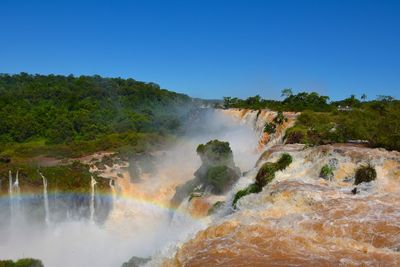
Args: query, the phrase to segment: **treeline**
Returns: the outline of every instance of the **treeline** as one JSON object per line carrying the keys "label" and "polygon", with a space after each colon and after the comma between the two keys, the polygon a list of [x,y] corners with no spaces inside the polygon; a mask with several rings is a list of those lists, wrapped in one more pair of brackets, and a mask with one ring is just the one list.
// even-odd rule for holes
{"label": "treeline", "polygon": [[311,145],[316,145],[332,143],[343,143],[351,140],[365,142],[372,147],[382,147],[391,150],[396,150],[400,151],[400,101],[385,101],[376,100],[368,102],[359,103],[354,107],[342,109],[337,109],[331,112],[323,112],[305,111],[299,116],[295,126],[287,131],[287,143],[303,143]]}
{"label": "treeline", "polygon": [[262,109],[266,108],[277,111],[296,111],[311,110],[320,112],[332,110],[332,106],[328,103],[329,97],[320,95],[314,92],[311,93],[303,92],[294,95],[291,91],[287,91],[283,90],[281,95],[286,96],[283,101],[263,99],[258,95],[244,99],[225,97],[223,99],[223,108],[235,108]]}
{"label": "treeline", "polygon": [[287,131],[286,140],[289,143],[304,143],[310,145],[318,145],[332,143],[339,143],[353,141],[359,141],[368,143],[372,147],[382,147],[391,150],[400,150],[400,102],[393,97],[380,95],[374,100],[368,101],[365,94],[359,99],[353,95],[343,100],[330,102],[329,97],[320,95],[314,92],[309,93],[305,92],[295,94],[289,89],[285,89],[281,91],[285,100],[279,101],[262,99],[259,95],[245,99],[225,97],[223,105],[224,108],[237,108],[260,109],[268,108],[272,110],[302,112],[297,121],[296,125]]}
{"label": "treeline", "polygon": [[137,81],[133,79],[111,78],[103,78],[99,76],[81,76],[77,77],[56,75],[30,75],[26,73],[15,74],[17,75],[0,74],[0,146],[30,142],[39,142],[46,145],[61,144],[80,144],[103,139],[116,145],[119,135],[126,139],[134,139],[149,134],[165,135],[176,131],[180,125],[181,109],[187,107],[192,101],[190,97],[162,89],[157,84]]}

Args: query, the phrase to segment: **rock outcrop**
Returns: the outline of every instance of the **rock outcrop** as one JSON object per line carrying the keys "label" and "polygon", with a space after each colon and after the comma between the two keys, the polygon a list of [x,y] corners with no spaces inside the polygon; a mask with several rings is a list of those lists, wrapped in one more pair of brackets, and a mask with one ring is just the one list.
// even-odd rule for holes
{"label": "rock outcrop", "polygon": [[[235,166],[231,149],[228,142],[222,142],[217,140],[213,140],[205,144],[198,145],[197,152],[203,162],[200,167],[194,174],[194,178],[181,185],[176,188],[176,192],[171,201],[171,206],[176,209],[185,198],[189,197],[189,201],[198,197],[206,197],[209,195],[220,195],[226,193],[239,178],[241,173],[239,168]],[[208,208],[203,210],[208,211]]]}

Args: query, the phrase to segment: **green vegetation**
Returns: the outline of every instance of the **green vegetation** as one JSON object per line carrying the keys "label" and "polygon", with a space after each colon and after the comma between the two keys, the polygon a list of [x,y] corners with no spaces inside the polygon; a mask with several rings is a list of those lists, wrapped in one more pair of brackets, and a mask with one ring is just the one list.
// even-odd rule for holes
{"label": "green vegetation", "polygon": [[[27,164],[19,165],[18,169],[11,169],[14,180],[17,170],[19,173],[19,185],[27,192],[35,192],[39,190],[41,192],[43,184],[42,178],[39,173],[39,171],[46,177],[48,184],[48,190],[54,192],[65,192],[88,193],[90,190],[91,175],[95,178],[97,182],[96,189],[99,190],[108,191],[109,187],[108,180],[96,176],[89,172],[89,166],[76,161],[74,162],[45,167],[39,167],[35,165]],[[3,167],[0,171],[0,177],[8,177],[8,173],[9,169]],[[3,193],[7,192],[8,188],[4,186],[2,188]]]}
{"label": "green vegetation", "polygon": [[334,173],[333,175],[334,168],[330,166],[327,164],[326,164],[321,168],[320,173],[320,175],[319,176],[324,179],[330,180],[333,177]]}
{"label": "green vegetation", "polygon": [[202,161],[202,165],[200,167],[194,174],[195,178],[176,188],[176,192],[171,201],[171,206],[176,208],[188,195],[191,200],[194,197],[201,196],[205,189],[210,189],[212,194],[222,194],[228,191],[231,187],[240,177],[240,169],[236,167],[233,158],[233,154],[228,142],[222,142],[218,140],[212,140],[207,143],[199,145],[196,150]]}
{"label": "green vegetation", "polygon": [[235,208],[238,200],[245,196],[253,193],[257,193],[261,192],[263,187],[270,183],[275,177],[276,171],[282,171],[291,164],[293,160],[291,154],[283,153],[276,163],[268,162],[264,163],[258,172],[255,179],[255,183],[251,184],[247,187],[241,190],[236,193],[233,200],[232,205]]}
{"label": "green vegetation", "polygon": [[236,179],[237,175],[236,170],[234,170],[225,165],[221,165],[223,166],[214,166],[209,168],[206,175],[207,183],[207,184],[212,186],[214,188],[214,192],[217,194],[221,194],[224,192],[226,192],[232,183],[231,179]]}
{"label": "green vegetation", "polygon": [[226,201],[217,201],[217,202],[213,204],[213,205],[208,211],[208,215],[212,215],[213,214],[223,206],[224,206],[225,202]]}
{"label": "green vegetation", "polygon": [[141,266],[145,264],[151,260],[151,258],[150,257],[146,258],[138,257],[133,256],[128,262],[123,263],[121,267],[136,267]]}
{"label": "green vegetation", "polygon": [[[55,190],[76,191],[82,186],[82,190],[88,190],[84,184],[90,185],[90,174],[86,166],[75,163],[71,164],[68,160],[95,152],[107,150],[118,152],[125,157],[148,151],[169,143],[180,130],[180,122],[185,113],[181,111],[192,106],[192,100],[188,96],[161,89],[157,84],[140,82],[132,79],[110,78],[103,78],[99,76],[91,76],[31,75],[22,73],[16,75],[0,74],[0,179],[4,181],[8,179],[8,171],[20,170],[21,186],[33,188],[42,184],[42,180],[36,171],[41,170],[48,180],[49,187]],[[46,162],[50,157],[51,160],[62,159],[66,162],[58,162],[50,166]],[[102,187],[101,181],[97,187]]]}
{"label": "green vegetation", "polygon": [[279,159],[276,163],[276,169],[281,171],[282,170],[283,170],[292,163],[293,159],[291,155],[287,153],[283,153]]}
{"label": "green vegetation", "polygon": [[263,132],[270,134],[272,134],[276,132],[276,128],[275,124],[271,123],[269,123],[267,122],[264,127]]}
{"label": "green vegetation", "polygon": [[[237,108],[260,109],[267,108],[279,111],[291,111],[302,112],[293,128],[287,130],[286,135],[286,143],[303,143],[309,145],[319,145],[333,143],[343,143],[352,140],[360,140],[372,147],[381,147],[391,150],[400,150],[400,101],[396,100],[390,96],[378,96],[376,100],[366,101],[366,94],[362,95],[360,100],[353,95],[343,100],[328,103],[329,97],[325,96],[321,96],[315,92],[311,93],[302,92],[294,95],[291,89],[283,89],[282,96],[286,98],[282,101],[262,99],[260,96],[250,97],[244,100],[236,98],[225,97],[223,107],[226,108]],[[265,125],[264,131],[268,133],[274,133],[276,126],[272,123]]]}
{"label": "green vegetation", "polygon": [[354,184],[357,185],[364,182],[370,182],[376,179],[377,178],[377,174],[375,168],[370,164],[362,166],[356,169],[355,177],[355,181]]}
{"label": "green vegetation", "polygon": [[0,267],[43,267],[43,265],[41,261],[36,259],[26,258],[25,259],[21,259],[15,262],[14,262],[11,260],[0,260]]}
{"label": "green vegetation", "polygon": [[283,111],[297,111],[311,110],[319,112],[325,112],[333,110],[333,107],[328,103],[329,97],[325,96],[321,96],[314,92],[310,93],[302,92],[295,95],[292,93],[283,94],[287,97],[283,101],[271,100],[263,99],[258,95],[248,98],[244,100],[236,98],[224,97],[223,108],[236,108],[261,109],[268,108],[272,110]]}
{"label": "green vegetation", "polygon": [[305,111],[299,116],[295,126],[287,131],[286,136],[287,143],[304,143],[310,145],[319,145],[323,144],[348,142],[350,140],[363,140],[367,141],[369,146],[374,147],[382,147],[391,150],[400,150],[400,101],[372,101],[370,102],[360,103],[359,107],[355,107],[350,111],[341,111],[337,110],[332,112],[324,113]]}
{"label": "green vegetation", "polygon": [[[192,101],[188,96],[161,89],[157,84],[140,82],[132,79],[110,78],[103,78],[99,76],[89,76],[31,75],[22,73],[17,75],[0,74],[0,141],[2,155],[30,157],[43,154],[66,156],[74,156],[101,149],[112,149],[128,146],[135,148],[138,143],[150,146],[148,135],[161,137],[176,132],[179,128],[180,109],[188,105]],[[21,150],[28,151],[26,155]]]}
{"label": "green vegetation", "polygon": [[277,163],[276,163],[266,162],[268,163],[264,163],[257,173],[255,180],[256,180],[255,184],[262,188],[272,181],[275,177],[275,173],[278,169],[277,168]]}
{"label": "green vegetation", "polygon": [[216,166],[221,165],[232,165],[233,161],[233,156],[232,151],[230,147],[229,142],[222,142],[218,140],[212,140],[205,144],[201,144],[197,147],[196,151],[202,160],[203,164],[208,165]]}
{"label": "green vegetation", "polygon": [[251,184],[247,187],[237,192],[234,197],[232,204],[233,207],[236,208],[237,201],[241,198],[245,196],[253,193],[257,193],[261,192],[262,189],[258,184],[254,183],[252,184]]}
{"label": "green vegetation", "polygon": [[276,128],[280,125],[282,125],[285,121],[289,120],[284,116],[282,111],[278,111],[276,116],[273,120],[273,121],[269,123],[267,122],[264,127],[264,129],[263,131],[269,134],[272,134],[276,132]]}
{"label": "green vegetation", "polygon": [[205,144],[200,144],[196,150],[202,161],[202,165],[195,173],[195,175],[203,186],[203,188],[209,187],[214,194],[221,194],[227,191],[230,187],[240,176],[240,170],[234,164],[232,151],[228,142],[222,142],[218,140],[212,140]]}

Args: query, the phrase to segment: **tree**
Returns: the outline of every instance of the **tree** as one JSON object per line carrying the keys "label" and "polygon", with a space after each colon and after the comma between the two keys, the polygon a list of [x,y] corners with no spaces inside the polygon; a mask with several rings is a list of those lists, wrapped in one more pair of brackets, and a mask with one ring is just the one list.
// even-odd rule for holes
{"label": "tree", "polygon": [[361,96],[361,99],[365,102],[367,98],[367,96],[364,92]]}
{"label": "tree", "polygon": [[383,95],[378,95],[377,98],[378,101],[386,102],[390,102],[394,100],[395,100],[395,98],[391,96]]}
{"label": "tree", "polygon": [[281,97],[283,97],[287,98],[293,95],[293,92],[291,88],[285,88],[281,90]]}

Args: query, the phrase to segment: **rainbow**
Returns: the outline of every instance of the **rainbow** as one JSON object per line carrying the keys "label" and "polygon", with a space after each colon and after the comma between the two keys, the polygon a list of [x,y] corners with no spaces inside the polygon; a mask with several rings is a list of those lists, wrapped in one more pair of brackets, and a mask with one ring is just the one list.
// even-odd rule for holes
{"label": "rainbow", "polygon": [[[202,221],[205,219],[193,215],[188,212],[184,209],[174,208],[167,203],[149,197],[125,194],[116,194],[117,202],[122,201],[126,204],[140,205],[147,208],[161,210],[166,212],[175,213],[179,214],[194,220]],[[85,193],[70,191],[64,192],[54,191],[48,193],[49,199],[61,198],[68,198],[74,196],[84,198],[90,198],[90,192]],[[22,190],[18,197],[15,194],[13,197],[13,201],[16,201],[17,199],[22,202],[29,202],[36,201],[44,195],[41,193],[23,192]],[[102,201],[113,202],[115,197],[110,193],[99,191],[101,192],[96,192],[96,198],[100,198]],[[10,200],[8,193],[4,193],[0,195],[0,202],[9,202]]]}

